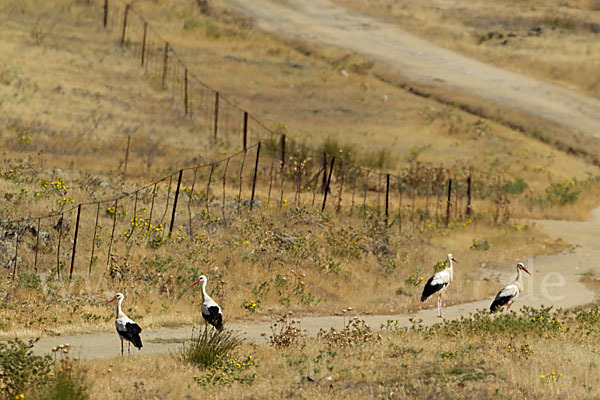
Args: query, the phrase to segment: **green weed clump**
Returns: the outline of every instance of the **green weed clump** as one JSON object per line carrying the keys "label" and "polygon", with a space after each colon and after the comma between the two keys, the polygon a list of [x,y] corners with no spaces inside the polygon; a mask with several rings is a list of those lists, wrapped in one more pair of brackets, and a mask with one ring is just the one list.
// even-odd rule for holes
{"label": "green weed clump", "polygon": [[180,361],[206,368],[213,366],[217,362],[229,359],[242,342],[240,338],[235,335],[233,331],[225,329],[221,331],[214,330],[210,333],[211,330],[205,329],[200,333],[198,328],[193,328],[190,342],[184,343],[179,353],[178,357]]}
{"label": "green weed clump", "polygon": [[51,368],[53,361],[49,355],[43,356],[34,355],[32,349],[36,340],[31,340],[26,343],[16,338],[0,344],[0,390],[2,399],[15,399],[27,392],[33,387],[46,384],[50,377]]}

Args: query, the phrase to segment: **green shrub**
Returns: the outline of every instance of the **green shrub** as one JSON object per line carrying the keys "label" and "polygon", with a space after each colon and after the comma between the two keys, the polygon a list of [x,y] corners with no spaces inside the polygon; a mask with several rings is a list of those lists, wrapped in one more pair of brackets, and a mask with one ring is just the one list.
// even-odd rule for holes
{"label": "green shrub", "polygon": [[515,181],[510,181],[506,182],[503,186],[504,191],[509,194],[514,195],[518,195],[522,193],[528,188],[528,184],[521,178],[520,177],[513,180]]}
{"label": "green shrub", "polygon": [[34,355],[32,349],[36,340],[30,340],[26,343],[16,338],[0,344],[0,391],[5,399],[13,399],[34,387],[46,384],[48,382],[51,368],[53,361],[49,355],[43,356]]}
{"label": "green shrub", "polygon": [[39,290],[41,286],[41,279],[37,273],[28,273],[24,272],[19,274],[18,278],[19,284],[25,288],[30,289]]}
{"label": "green shrub", "polygon": [[33,393],[35,398],[42,398],[46,400],[87,400],[90,396],[88,389],[86,380],[87,370],[82,368],[77,359],[70,358],[69,353],[69,345],[63,345],[52,350],[59,355],[59,359],[54,361],[53,376],[46,384]]}
{"label": "green shrub", "polygon": [[190,341],[184,344],[178,355],[179,360],[186,363],[197,365],[203,367],[209,367],[219,360],[230,358],[233,352],[238,348],[242,341],[239,337],[234,335],[233,331],[225,329],[220,331],[209,329],[204,329],[201,334],[198,328],[193,328]]}

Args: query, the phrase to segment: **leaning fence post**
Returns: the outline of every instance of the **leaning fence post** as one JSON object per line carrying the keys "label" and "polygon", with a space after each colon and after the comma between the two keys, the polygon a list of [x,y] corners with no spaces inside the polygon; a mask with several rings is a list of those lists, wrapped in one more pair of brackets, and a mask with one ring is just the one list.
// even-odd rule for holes
{"label": "leaning fence post", "polygon": [[385,206],[385,218],[386,226],[388,226],[389,210],[389,197],[390,177],[390,173],[386,174],[386,187]]}
{"label": "leaning fence post", "polygon": [[57,276],[60,280],[60,254],[62,238],[62,232],[64,221],[64,214],[63,212],[57,224],[58,226],[58,236],[59,234],[57,249]]}
{"label": "leaning fence post", "polygon": [[112,242],[113,244],[114,235],[116,224],[117,219],[118,199],[116,199],[114,205],[113,224],[107,254],[107,268],[111,267],[110,266],[111,258]]}
{"label": "leaning fence post", "polygon": [[213,135],[215,139],[217,137],[218,127],[219,107],[219,92],[215,92],[215,99],[214,118],[214,122]]}
{"label": "leaning fence post", "polygon": [[471,198],[472,182],[472,178],[470,174],[469,175],[467,179],[467,194],[466,205],[465,214],[470,216],[471,212]]}
{"label": "leaning fence post", "polygon": [[324,151],[323,154],[323,172],[321,188],[324,190],[327,185],[327,152]]}
{"label": "leaning fence post", "polygon": [[322,207],[321,213],[322,211],[323,213],[326,205],[327,195],[329,191],[330,181],[331,183],[331,178],[335,160],[335,157],[332,157],[328,176],[325,188],[324,189],[324,195]]}
{"label": "leaning fence post", "polygon": [[446,213],[445,226],[447,227],[449,223],[450,212],[451,204],[451,198],[452,184],[452,180],[453,179],[449,178],[448,183],[447,206]]}
{"label": "leaning fence post", "polygon": [[104,14],[103,25],[105,29],[107,27],[108,19],[108,0],[105,0],[104,3]]}
{"label": "leaning fence post", "polygon": [[256,183],[257,175],[259,160],[261,146],[261,142],[258,142],[257,152],[256,157],[254,173],[253,178],[252,190],[250,204],[250,210],[252,210],[254,201]]}
{"label": "leaning fence post", "polygon": [[147,37],[147,29],[148,25],[147,22],[144,22],[143,33],[142,43],[141,54],[141,66],[144,66],[145,62],[146,45]]}
{"label": "leaning fence post", "polygon": [[74,235],[74,239],[72,253],[70,270],[69,277],[69,281],[70,279],[71,281],[73,272],[75,259],[77,242],[79,226],[81,209],[81,204],[78,205],[76,220],[75,230]]}
{"label": "leaning fence post", "polygon": [[34,270],[36,274],[38,272],[37,265],[38,259],[39,245],[39,241],[41,225],[41,216],[38,220],[36,238],[35,252],[34,265]]}
{"label": "leaning fence post", "polygon": [[126,152],[124,160],[124,166],[122,179],[125,180],[126,173],[127,169],[128,160],[129,156],[130,144],[131,135],[128,135],[128,139],[126,148]]}
{"label": "leaning fence post", "polygon": [[164,52],[163,63],[162,84],[162,88],[165,89],[166,87],[166,81],[168,69],[168,61],[169,47],[169,43],[165,42]]}
{"label": "leaning fence post", "polygon": [[176,210],[180,188],[181,182],[182,180],[183,170],[182,168],[179,172],[179,174],[178,181],[175,194],[173,207],[171,220],[170,222],[169,235],[171,235],[173,230],[174,223],[176,214]]}
{"label": "leaning fence post", "polygon": [[130,8],[130,4],[126,4],[125,6],[123,20],[123,25],[121,39],[120,45],[123,47],[125,43],[126,33],[127,24],[129,8]]}

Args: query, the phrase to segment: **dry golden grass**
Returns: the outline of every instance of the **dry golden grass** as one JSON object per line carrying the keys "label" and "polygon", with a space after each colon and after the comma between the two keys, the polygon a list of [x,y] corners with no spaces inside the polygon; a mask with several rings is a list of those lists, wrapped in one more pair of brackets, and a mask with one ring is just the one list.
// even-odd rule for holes
{"label": "dry golden grass", "polygon": [[281,398],[288,397],[357,399],[366,397],[403,398],[444,398],[448,397],[473,398],[582,398],[599,395],[598,378],[594,370],[599,361],[597,347],[584,335],[539,334],[534,330],[517,334],[461,334],[456,337],[439,334],[432,335],[411,331],[380,334],[380,339],[363,343],[360,335],[347,346],[341,347],[322,339],[306,339],[302,343],[280,350],[265,346],[244,345],[239,350],[240,357],[252,355],[258,366],[249,373],[256,373],[257,378],[251,385],[236,383],[229,385],[198,385],[193,377],[206,378],[207,370],[179,364],[171,356],[141,356],[110,359],[84,363],[90,370],[93,398],[151,397],[172,399],[185,397],[230,398]]}

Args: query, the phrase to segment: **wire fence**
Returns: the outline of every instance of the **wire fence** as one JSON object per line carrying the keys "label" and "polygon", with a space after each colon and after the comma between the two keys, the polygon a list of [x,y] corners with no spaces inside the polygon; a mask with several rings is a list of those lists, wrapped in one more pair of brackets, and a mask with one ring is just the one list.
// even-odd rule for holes
{"label": "wire fence", "polygon": [[[117,0],[105,0],[92,5],[98,7],[103,26],[118,37],[119,45],[128,47],[130,55],[138,59],[151,83],[171,92],[175,109],[183,117],[195,120],[207,135],[224,140],[239,140],[240,151],[224,159],[184,169],[135,190],[110,199],[82,203],[47,215],[0,221],[0,259],[5,277],[14,279],[20,272],[41,273],[72,279],[74,275],[109,274],[117,257],[126,257],[136,246],[159,247],[168,239],[196,242],[206,240],[207,236],[238,218],[248,218],[255,209],[278,211],[286,207],[306,208],[338,215],[355,215],[382,220],[389,229],[397,229],[399,234],[431,231],[470,218],[475,187],[471,169],[463,168],[450,169],[414,163],[397,173],[385,173],[364,168],[343,158],[320,152],[276,134],[224,96],[203,83],[192,74],[171,46],[129,5]],[[503,211],[498,205],[493,218],[498,218]]]}

